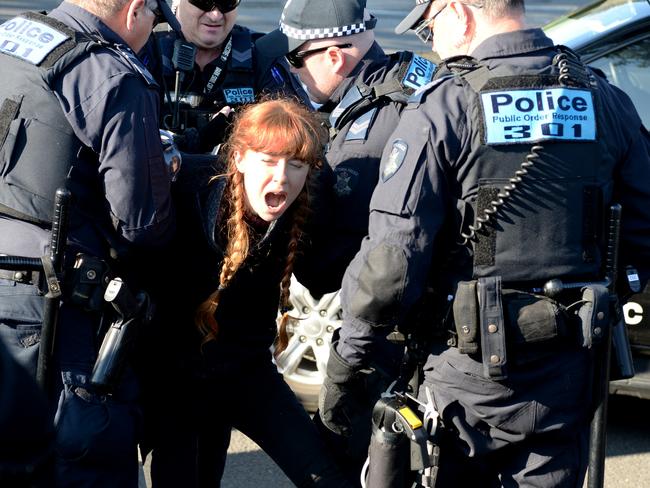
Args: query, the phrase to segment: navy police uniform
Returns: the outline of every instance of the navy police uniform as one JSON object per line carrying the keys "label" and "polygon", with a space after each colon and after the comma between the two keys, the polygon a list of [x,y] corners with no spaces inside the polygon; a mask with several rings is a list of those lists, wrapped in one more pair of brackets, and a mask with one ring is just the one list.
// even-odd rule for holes
{"label": "navy police uniform", "polygon": [[[332,188],[331,193],[323,192],[317,196],[328,202],[317,201],[317,218],[329,218],[326,224],[317,225],[308,233],[314,246],[306,256],[313,273],[320,277],[308,290],[316,296],[339,289],[345,269],[357,252],[368,231],[368,208],[373,191],[379,179],[379,162],[386,143],[398,122],[409,96],[432,80],[436,66],[428,60],[409,52],[402,52],[386,55],[376,41],[349,75],[336,89],[328,102],[318,110],[328,116],[327,123],[330,128],[330,140],[326,150],[327,170],[321,175],[325,188]],[[340,456],[339,462],[356,475],[366,458],[371,426],[370,417],[374,401],[387,385],[386,380],[396,374],[403,348],[384,341],[381,345],[385,372],[369,378],[354,424],[352,435],[345,439],[334,435],[327,429],[320,429],[333,448],[333,452]]]}
{"label": "navy police uniform", "polygon": [[439,480],[442,486],[582,486],[586,463],[591,387],[590,351],[580,345],[581,326],[574,314],[582,297],[561,294],[552,299],[542,295],[540,285],[555,277],[567,282],[602,280],[606,227],[602,222],[612,201],[623,205],[620,255],[647,278],[650,262],[650,184],[649,137],[628,97],[580,62],[570,50],[554,46],[540,29],[532,29],[494,35],[479,45],[469,58],[447,60],[434,81],[412,97],[382,156],[380,180],[370,202],[369,234],[344,276],[342,295],[344,320],[331,381],[348,382],[350,375],[375,357],[373,344],[396,326],[405,322],[427,286],[453,297],[452,317],[444,324],[451,328],[450,343],[435,344],[425,366],[425,378],[419,394],[425,402],[428,389],[447,429],[442,441]]}
{"label": "navy police uniform", "polygon": [[384,146],[397,124],[408,97],[417,89],[431,81],[436,66],[428,60],[407,51],[386,55],[376,42],[371,47],[350,74],[336,89],[326,104],[318,110],[328,116],[327,124],[330,128],[330,139],[326,152],[326,159],[333,172],[331,183],[333,190],[330,210],[333,217],[326,229],[327,234],[322,238],[322,246],[313,254],[322,268],[322,278],[319,282],[319,289],[310,291],[318,294],[338,289],[345,269],[358,250],[362,239],[367,235],[368,223],[368,206],[372,193],[379,178],[379,163]]}
{"label": "navy police uniform", "polygon": [[[126,261],[134,250],[164,243],[173,232],[174,218],[170,194],[170,178],[164,162],[158,131],[158,99],[156,83],[125,42],[95,16],[80,7],[65,2],[46,16],[29,13],[6,22],[0,29],[2,51],[0,59],[4,76],[0,92],[1,116],[0,125],[0,254],[39,257],[48,253],[49,231],[55,189],[65,185],[73,195],[66,261],[70,268],[78,252],[110,262],[127,282],[137,277]],[[135,486],[138,478],[136,449],[139,421],[136,385],[128,372],[123,385],[109,397],[95,394],[87,383],[102,338],[99,332],[100,311],[86,303],[73,304],[67,296],[60,310],[50,384],[55,386],[51,409],[56,412],[56,485]],[[0,276],[0,333],[18,361],[34,374],[39,343],[44,293],[38,274],[2,272]]]}
{"label": "navy police uniform", "polygon": [[[216,339],[203,344],[193,321],[196,309],[219,285],[219,275],[226,245],[226,221],[231,211],[230,202],[224,195],[228,178],[209,179],[215,174],[222,174],[225,168],[212,166],[206,157],[204,163],[185,167],[174,186],[174,196],[178,214],[178,237],[175,241],[167,272],[174,276],[186,276],[191,269],[191,279],[168,283],[169,300],[160,304],[159,314],[167,319],[157,325],[159,342],[149,344],[151,375],[148,396],[152,411],[145,416],[151,430],[147,446],[152,448],[152,482],[155,487],[199,486],[203,487],[218,486],[222,477],[232,428],[238,429],[260,445],[296,486],[341,487],[348,486],[330,458],[311,420],[273,363],[270,348],[277,334],[276,320],[279,300],[279,284],[284,273],[292,219],[292,208],[278,220],[268,224],[252,216],[248,222],[251,239],[250,254],[222,294],[215,316],[219,329]],[[169,383],[182,385],[185,395],[169,395]],[[155,392],[153,382],[160,382]]]}
{"label": "navy police uniform", "polygon": [[[255,40],[263,35],[236,24],[222,46],[222,54],[201,69],[196,63],[189,72],[181,72],[179,91],[179,119],[177,128],[172,127],[175,97],[176,70],[174,65],[175,53],[175,46],[179,38],[174,31],[158,32],[151,39],[141,57],[162,87],[161,100],[163,110],[162,127],[180,132],[188,129],[198,129],[202,139],[210,139],[209,135],[201,132],[212,116],[225,106],[236,108],[241,105],[256,102],[261,96],[277,94],[287,96],[294,96],[307,103],[308,99],[298,80],[291,74],[284,58],[272,59],[261,54],[255,47]],[[206,152],[221,141],[214,140],[214,133],[211,141],[188,141],[189,146],[183,147],[191,152]]]}

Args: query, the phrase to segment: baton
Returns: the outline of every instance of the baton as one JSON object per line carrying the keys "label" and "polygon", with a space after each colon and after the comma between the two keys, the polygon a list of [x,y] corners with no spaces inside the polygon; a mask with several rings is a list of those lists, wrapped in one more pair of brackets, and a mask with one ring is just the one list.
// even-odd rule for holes
{"label": "baton", "polygon": [[[60,301],[61,291],[57,276],[61,274],[63,267],[65,244],[66,246],[69,215],[69,209],[71,198],[71,191],[60,187],[55,194],[54,211],[51,229],[49,263],[43,258],[43,268],[47,279],[48,292],[45,296],[43,312],[43,318],[36,376],[37,382],[46,390],[49,365],[53,353],[56,328]],[[51,265],[51,272],[47,271]]]}

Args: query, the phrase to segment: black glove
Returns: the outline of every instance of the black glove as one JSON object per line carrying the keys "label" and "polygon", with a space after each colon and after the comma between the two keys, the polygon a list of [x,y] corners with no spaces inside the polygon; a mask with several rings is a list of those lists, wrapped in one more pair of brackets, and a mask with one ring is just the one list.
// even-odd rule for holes
{"label": "black glove", "polygon": [[355,419],[364,414],[370,407],[365,391],[365,378],[370,372],[350,366],[336,351],[336,342],[333,342],[330,351],[330,355],[327,367],[326,376],[320,391],[319,400],[319,414],[324,425],[333,432],[339,435],[350,436]]}
{"label": "black glove", "polygon": [[233,110],[226,115],[221,112],[217,113],[208,123],[199,129],[199,152],[203,153],[210,152],[219,144],[223,143],[227,138],[230,132]]}

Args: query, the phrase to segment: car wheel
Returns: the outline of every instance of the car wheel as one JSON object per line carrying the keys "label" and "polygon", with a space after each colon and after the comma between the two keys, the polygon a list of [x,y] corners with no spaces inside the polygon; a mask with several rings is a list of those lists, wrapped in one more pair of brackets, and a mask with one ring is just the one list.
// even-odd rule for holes
{"label": "car wheel", "polygon": [[290,319],[287,325],[289,340],[287,348],[275,359],[278,370],[284,376],[285,380],[308,411],[313,412],[317,409],[319,391],[325,374],[333,331],[340,327],[342,319],[339,292],[329,293],[324,295],[318,299],[314,299],[308,290],[292,276],[290,291],[290,301],[293,308],[289,313]]}

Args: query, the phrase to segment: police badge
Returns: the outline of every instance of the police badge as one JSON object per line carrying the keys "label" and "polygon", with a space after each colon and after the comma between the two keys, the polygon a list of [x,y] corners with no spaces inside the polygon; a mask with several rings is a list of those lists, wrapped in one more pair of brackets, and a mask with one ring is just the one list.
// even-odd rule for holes
{"label": "police badge", "polygon": [[398,170],[401,166],[406,156],[408,148],[408,144],[404,141],[400,139],[396,139],[393,143],[391,151],[381,172],[381,178],[382,182],[385,182],[391,178]]}

